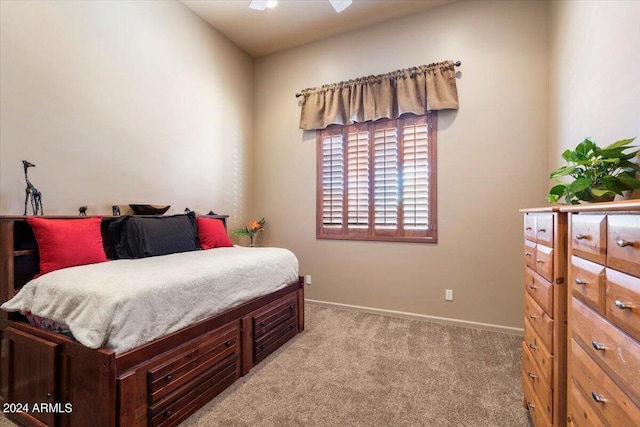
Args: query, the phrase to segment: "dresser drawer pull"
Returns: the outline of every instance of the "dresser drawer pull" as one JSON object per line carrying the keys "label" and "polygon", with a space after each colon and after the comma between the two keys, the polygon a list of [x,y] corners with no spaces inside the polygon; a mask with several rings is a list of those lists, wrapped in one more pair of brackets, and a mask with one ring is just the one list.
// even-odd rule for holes
{"label": "dresser drawer pull", "polygon": [[534,350],[538,348],[537,347],[536,345],[531,343],[532,344],[528,344],[528,346],[529,348]]}
{"label": "dresser drawer pull", "polygon": [[622,240],[617,240],[616,245],[622,248],[629,246],[634,246],[634,244],[633,242],[629,242],[621,239]]}
{"label": "dresser drawer pull", "polygon": [[531,256],[531,253],[527,252],[524,252],[524,255],[528,257]]}
{"label": "dresser drawer pull", "polygon": [[527,232],[528,231],[532,230],[532,227],[526,227]]}
{"label": "dresser drawer pull", "polygon": [[615,306],[620,309],[632,309],[633,307],[634,306],[627,303],[625,303],[619,300],[616,300],[615,302]]}
{"label": "dresser drawer pull", "polygon": [[527,403],[527,407],[528,409],[532,409],[536,408],[535,404],[531,403],[533,402],[529,402]]}
{"label": "dresser drawer pull", "polygon": [[579,234],[576,234],[575,238],[578,240],[588,239],[588,236],[581,234],[577,233]]}
{"label": "dresser drawer pull", "polygon": [[598,403],[605,403],[606,401],[606,399],[605,399],[601,396],[595,392],[592,392],[591,394],[595,402],[596,401]]}
{"label": "dresser drawer pull", "polygon": [[536,375],[532,373],[528,373],[528,376],[533,379],[537,378],[537,375]]}
{"label": "dresser drawer pull", "polygon": [[596,342],[598,341],[594,341],[593,340],[592,345],[595,350],[602,351],[606,350],[606,348],[603,344]]}
{"label": "dresser drawer pull", "polygon": [[232,340],[228,340],[230,341],[225,342],[225,346],[227,347],[231,347],[232,345]]}
{"label": "dresser drawer pull", "polygon": [[530,314],[529,317],[530,318],[534,320],[538,317],[537,316],[533,314]]}
{"label": "dresser drawer pull", "polygon": [[544,261],[542,259],[538,258],[536,260],[537,263],[543,263]]}
{"label": "dresser drawer pull", "polygon": [[537,289],[538,288],[534,285],[532,284],[528,287],[533,290]]}
{"label": "dresser drawer pull", "polygon": [[588,284],[579,278],[576,278],[575,281],[576,284],[581,285],[586,285]]}
{"label": "dresser drawer pull", "polygon": [[547,231],[546,230],[545,228],[539,228],[538,231],[539,232],[543,233]]}

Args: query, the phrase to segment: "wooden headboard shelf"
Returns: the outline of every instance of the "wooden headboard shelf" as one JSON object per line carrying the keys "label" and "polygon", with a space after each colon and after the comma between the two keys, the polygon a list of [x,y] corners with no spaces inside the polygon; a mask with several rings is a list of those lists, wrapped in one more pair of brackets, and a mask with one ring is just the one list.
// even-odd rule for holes
{"label": "wooden headboard shelf", "polygon": [[[29,281],[39,272],[39,253],[37,243],[31,227],[26,220],[27,216],[0,216],[0,304],[10,299]],[[108,259],[117,259],[115,248],[109,237],[109,224],[122,217],[118,216],[102,216],[101,230],[105,252]],[[75,219],[90,218],[91,216],[84,217],[74,216],[43,216],[38,218],[59,219]],[[202,217],[221,219],[226,227],[226,220],[229,215],[208,215]],[[11,318],[12,316],[0,309],[0,318]]]}

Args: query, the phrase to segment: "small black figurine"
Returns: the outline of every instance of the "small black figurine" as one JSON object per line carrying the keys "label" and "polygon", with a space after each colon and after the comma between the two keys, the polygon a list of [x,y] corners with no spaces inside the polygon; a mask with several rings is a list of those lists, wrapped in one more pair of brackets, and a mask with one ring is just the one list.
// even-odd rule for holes
{"label": "small black figurine", "polygon": [[24,215],[27,216],[27,204],[30,198],[30,200],[34,216],[39,214],[37,213],[40,212],[40,215],[44,215],[42,203],[42,195],[33,184],[29,181],[28,176],[28,167],[35,167],[35,165],[26,160],[22,160],[23,164],[24,171],[26,183],[27,187],[26,188]]}
{"label": "small black figurine", "polygon": [[185,214],[191,213],[192,212],[187,206],[184,211]]}
{"label": "small black figurine", "polygon": [[79,209],[79,216],[86,216],[87,206],[81,206]]}
{"label": "small black figurine", "polygon": [[113,216],[120,216],[121,214],[120,209],[118,205],[114,205],[113,204],[112,209]]}

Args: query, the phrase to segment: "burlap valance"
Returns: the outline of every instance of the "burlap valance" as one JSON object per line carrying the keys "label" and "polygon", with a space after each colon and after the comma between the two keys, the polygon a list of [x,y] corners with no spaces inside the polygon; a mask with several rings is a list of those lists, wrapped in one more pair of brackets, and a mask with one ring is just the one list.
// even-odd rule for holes
{"label": "burlap valance", "polygon": [[444,62],[414,67],[376,76],[369,76],[301,91],[302,101],[300,128],[307,130],[323,129],[332,124],[349,125],[355,123],[375,120],[383,118],[396,118],[405,113],[424,115],[430,110],[458,109],[458,99],[454,65],[451,60]]}

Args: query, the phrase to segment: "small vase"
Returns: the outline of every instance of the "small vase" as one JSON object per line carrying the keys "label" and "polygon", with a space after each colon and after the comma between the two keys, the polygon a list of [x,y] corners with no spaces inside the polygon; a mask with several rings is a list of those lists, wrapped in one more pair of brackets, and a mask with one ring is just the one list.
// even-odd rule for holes
{"label": "small vase", "polygon": [[253,236],[250,236],[250,247],[255,247]]}

